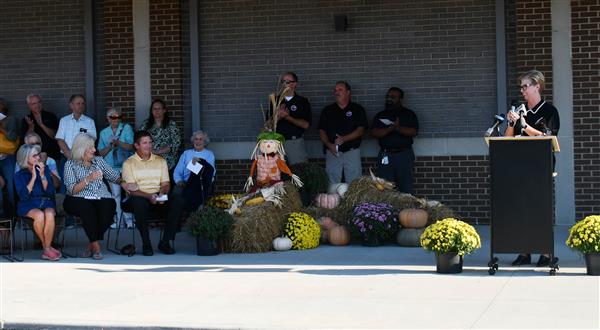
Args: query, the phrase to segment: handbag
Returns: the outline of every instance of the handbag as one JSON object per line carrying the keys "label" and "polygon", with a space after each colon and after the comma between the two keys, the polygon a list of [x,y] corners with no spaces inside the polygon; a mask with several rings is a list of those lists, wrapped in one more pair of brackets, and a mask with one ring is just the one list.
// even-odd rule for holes
{"label": "handbag", "polygon": [[7,139],[4,133],[0,132],[0,153],[5,154],[15,154],[16,151],[19,145],[19,138],[18,138],[13,141]]}

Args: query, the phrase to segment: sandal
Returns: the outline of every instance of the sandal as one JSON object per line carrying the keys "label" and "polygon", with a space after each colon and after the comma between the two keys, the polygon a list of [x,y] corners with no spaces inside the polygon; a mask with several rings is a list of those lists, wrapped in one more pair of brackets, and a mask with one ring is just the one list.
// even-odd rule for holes
{"label": "sandal", "polygon": [[91,250],[89,249],[85,249],[79,256],[79,257],[84,258],[92,258],[93,256],[93,254]]}
{"label": "sandal", "polygon": [[97,260],[102,260],[104,258],[102,253],[99,251],[94,253],[93,252],[92,259]]}

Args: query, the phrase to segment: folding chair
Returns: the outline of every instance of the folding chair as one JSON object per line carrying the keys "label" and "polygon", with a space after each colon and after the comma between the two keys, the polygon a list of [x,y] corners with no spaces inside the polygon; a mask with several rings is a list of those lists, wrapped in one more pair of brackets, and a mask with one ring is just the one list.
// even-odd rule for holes
{"label": "folding chair", "polygon": [[14,256],[13,243],[13,224],[12,219],[4,219],[0,220],[0,232],[2,232],[2,249],[3,251],[8,240],[9,249],[8,254],[3,254],[4,258],[12,262],[17,261]]}
{"label": "folding chair", "polygon": [[[114,229],[109,229],[106,242],[106,249],[109,251],[119,255],[126,254],[131,257],[135,254],[135,239],[137,224],[134,216],[133,221],[134,226],[130,228],[121,228],[118,226]],[[149,210],[149,215],[147,221],[149,228],[150,229],[158,224],[161,230],[160,237],[162,241],[164,234],[164,226],[166,217],[165,208],[156,208],[151,206]],[[128,245],[119,248],[119,238],[121,229],[131,230],[132,234],[132,242],[131,244],[133,247],[132,251],[126,251],[130,253],[124,253],[123,249]],[[118,223],[123,223],[124,219],[124,213],[133,213],[133,206],[132,206],[128,195],[121,202],[122,213]],[[114,248],[110,248],[110,238],[112,230],[116,230],[115,237]]]}

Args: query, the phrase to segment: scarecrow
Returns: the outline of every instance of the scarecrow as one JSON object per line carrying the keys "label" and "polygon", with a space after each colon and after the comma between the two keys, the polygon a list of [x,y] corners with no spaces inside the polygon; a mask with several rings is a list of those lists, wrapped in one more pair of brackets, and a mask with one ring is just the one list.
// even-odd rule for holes
{"label": "scarecrow", "polygon": [[[283,147],[284,137],[280,134],[271,131],[267,131],[259,134],[257,138],[257,144],[250,158],[253,160],[248,179],[244,188],[247,191],[254,192],[260,188],[268,187],[281,182],[281,172],[285,173],[291,177],[293,183],[299,187],[303,185],[298,176],[292,173],[284,160],[285,152]],[[255,185],[252,180],[255,170],[257,175]]]}

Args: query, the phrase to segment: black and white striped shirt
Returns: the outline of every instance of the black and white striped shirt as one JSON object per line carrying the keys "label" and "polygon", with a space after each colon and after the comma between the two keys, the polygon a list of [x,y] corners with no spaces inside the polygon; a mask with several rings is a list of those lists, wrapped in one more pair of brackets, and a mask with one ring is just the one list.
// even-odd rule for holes
{"label": "black and white striped shirt", "polygon": [[[86,198],[112,198],[111,194],[108,190],[106,185],[102,179],[104,178],[111,182],[120,183],[120,174],[116,171],[101,157],[95,156],[91,162],[91,166],[87,167],[80,161],[68,160],[65,165],[64,172],[64,181],[67,192],[70,196]],[[75,185],[80,182],[86,177],[97,170],[102,171],[103,175],[97,179],[89,182],[84,188],[76,194],[73,194],[73,190]]]}

